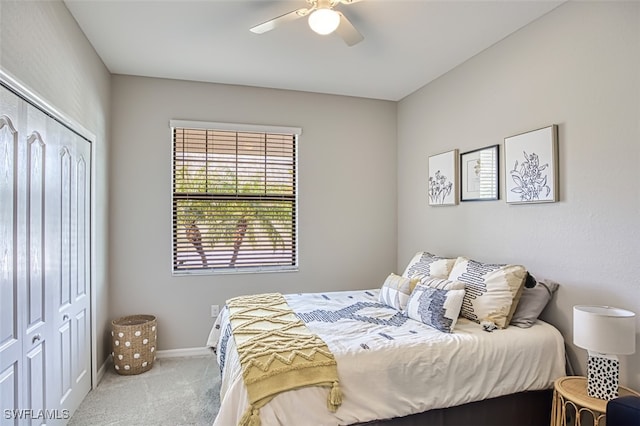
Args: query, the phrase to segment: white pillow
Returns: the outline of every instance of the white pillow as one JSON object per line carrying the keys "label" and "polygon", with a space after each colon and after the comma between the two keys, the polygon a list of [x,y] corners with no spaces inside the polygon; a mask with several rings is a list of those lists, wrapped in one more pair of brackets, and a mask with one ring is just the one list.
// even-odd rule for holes
{"label": "white pillow", "polygon": [[449,276],[449,280],[464,282],[466,290],[461,312],[462,316],[478,323],[489,322],[500,328],[506,328],[515,310],[521,294],[527,271],[522,265],[486,264],[463,257],[459,257],[456,262]]}
{"label": "white pillow", "polygon": [[459,316],[465,293],[465,287],[463,283],[449,281],[449,285],[432,287],[427,283],[422,283],[418,284],[411,295],[407,304],[406,313],[408,317],[426,324],[443,332],[450,333],[452,332]]}
{"label": "white pillow", "polygon": [[403,276],[409,278],[416,276],[427,277],[448,278],[450,272],[456,261],[456,258],[446,258],[434,255],[428,252],[422,252],[422,251],[415,254],[405,269]]}
{"label": "white pillow", "polygon": [[418,279],[411,279],[391,273],[385,280],[379,293],[379,301],[398,310],[403,311],[405,308],[408,300],[418,281]]}

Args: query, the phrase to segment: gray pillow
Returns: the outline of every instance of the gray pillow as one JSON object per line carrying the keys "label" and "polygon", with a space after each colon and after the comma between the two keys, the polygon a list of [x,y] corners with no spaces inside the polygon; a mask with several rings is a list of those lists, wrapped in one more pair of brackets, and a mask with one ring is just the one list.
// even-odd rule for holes
{"label": "gray pillow", "polygon": [[523,291],[515,312],[509,324],[523,328],[529,328],[535,323],[538,317],[547,305],[560,284],[550,280],[544,280],[542,281],[537,281],[536,285],[530,288],[525,287]]}

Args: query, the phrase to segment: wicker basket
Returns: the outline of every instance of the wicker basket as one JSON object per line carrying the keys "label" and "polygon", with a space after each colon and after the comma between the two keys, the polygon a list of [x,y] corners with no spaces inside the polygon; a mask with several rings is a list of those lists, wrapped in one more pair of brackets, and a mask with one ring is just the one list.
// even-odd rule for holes
{"label": "wicker basket", "polygon": [[134,375],[142,373],[152,368],[155,358],[157,332],[156,317],[152,315],[134,315],[120,318],[112,321],[112,356],[116,372],[122,375]]}

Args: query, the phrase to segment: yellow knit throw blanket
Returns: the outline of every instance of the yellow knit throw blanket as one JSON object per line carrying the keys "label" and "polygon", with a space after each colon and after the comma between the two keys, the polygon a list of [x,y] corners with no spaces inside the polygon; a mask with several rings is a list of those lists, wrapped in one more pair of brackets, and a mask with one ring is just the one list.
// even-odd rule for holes
{"label": "yellow knit throw blanket", "polygon": [[259,409],[279,393],[307,386],[322,386],[331,387],[327,403],[328,409],[335,412],[342,402],[342,395],[338,384],[337,363],[325,342],[316,335],[310,332],[306,326],[293,312],[282,295],[278,293],[270,293],[232,298],[226,302],[230,313],[230,321],[242,369],[244,381],[251,405],[240,420],[240,426],[260,426]]}

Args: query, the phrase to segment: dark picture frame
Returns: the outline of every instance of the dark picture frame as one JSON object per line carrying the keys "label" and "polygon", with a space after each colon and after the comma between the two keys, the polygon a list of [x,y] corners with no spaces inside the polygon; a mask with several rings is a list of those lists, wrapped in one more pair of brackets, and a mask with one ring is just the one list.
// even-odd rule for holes
{"label": "dark picture frame", "polygon": [[498,200],[500,196],[499,179],[499,149],[500,145],[496,144],[460,154],[460,201],[485,201]]}

